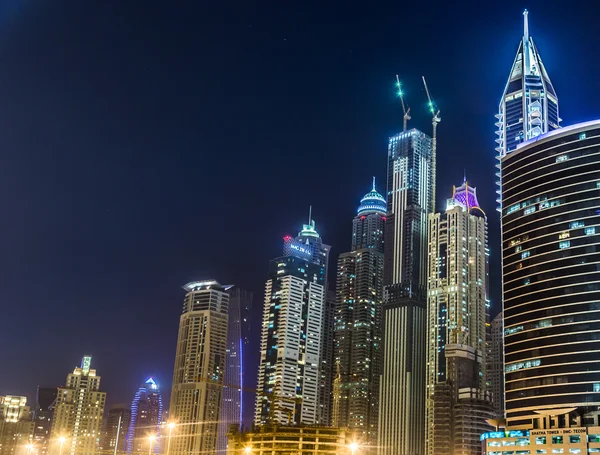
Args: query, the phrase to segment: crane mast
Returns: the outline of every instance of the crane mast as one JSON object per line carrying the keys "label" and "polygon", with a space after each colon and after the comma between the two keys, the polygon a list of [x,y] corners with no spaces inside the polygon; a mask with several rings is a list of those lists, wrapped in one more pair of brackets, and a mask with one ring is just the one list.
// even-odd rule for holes
{"label": "crane mast", "polygon": [[403,132],[405,132],[407,128],[407,121],[411,119],[410,112],[410,107],[406,109],[404,100],[403,96],[403,92],[401,86],[398,75],[396,75],[396,86],[398,90],[398,95],[400,98],[402,104],[403,114]]}
{"label": "crane mast", "polygon": [[431,98],[425,78],[422,75],[422,78],[426,92],[428,100],[428,105],[430,112],[433,116],[432,121],[433,132],[432,133],[432,213],[435,213],[436,199],[436,163],[437,133],[437,125],[441,120],[440,114],[440,110],[436,110],[435,106]]}

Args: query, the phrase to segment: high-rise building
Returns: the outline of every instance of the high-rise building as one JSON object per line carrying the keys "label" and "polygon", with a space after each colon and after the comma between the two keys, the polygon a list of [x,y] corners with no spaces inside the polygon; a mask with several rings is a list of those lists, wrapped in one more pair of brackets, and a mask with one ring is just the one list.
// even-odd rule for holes
{"label": "high-rise building", "polygon": [[[496,142],[497,159],[500,162],[504,156],[515,150],[519,144],[553,130],[560,128],[560,121],[557,96],[544,65],[532,38],[529,34],[528,19],[528,10],[523,12],[524,20],[524,33],[518,48],[499,106],[499,112],[496,116],[497,137]],[[498,202],[501,203],[500,187],[502,178],[500,170],[498,185]]]}
{"label": "high-rise building", "polygon": [[160,425],[162,421],[162,414],[163,410],[162,397],[159,387],[151,376],[141,385],[135,394],[131,406],[131,414],[130,421],[127,433],[127,453],[140,452],[148,449],[149,445],[148,438],[151,437],[155,440],[155,446],[152,451],[156,453],[158,446],[158,438],[160,434]]}
{"label": "high-rise building", "polygon": [[384,197],[377,192],[374,181],[372,190],[363,197],[353,222],[351,251],[340,255],[338,259],[337,271],[334,349],[336,379],[334,397],[335,404],[333,426],[348,428],[362,444],[376,445],[377,441],[381,339],[381,321],[383,298],[384,234],[386,216],[386,202]]}
{"label": "high-rise building", "polygon": [[100,390],[100,376],[97,376],[95,369],[91,369],[91,356],[84,356],[80,366],[75,368],[73,373],[68,374],[65,386],[58,388],[54,411],[54,418],[52,422],[51,439],[56,440],[60,438],[66,438],[64,454],[68,453],[72,455],[93,455],[97,448],[97,442],[100,437],[103,414],[106,400],[106,393]]}
{"label": "high-rise building", "polygon": [[600,119],[552,131],[520,146],[502,159],[502,222],[505,385],[506,418],[509,428],[546,428],[568,426],[598,425],[600,401],[600,373],[596,370],[600,360],[600,275],[598,268],[600,233]]}
{"label": "high-rise building", "polygon": [[114,451],[117,447],[117,452],[124,453],[127,451],[127,433],[131,419],[131,408],[125,404],[118,404],[110,407],[107,413],[107,416],[104,422],[100,444],[103,452]]}
{"label": "high-rise building", "polygon": [[423,455],[425,436],[425,383],[426,327],[427,247],[427,215],[433,211],[432,197],[432,138],[413,128],[390,138],[388,150],[387,193],[387,210],[385,230],[384,306],[383,317],[383,363],[380,387],[380,404],[378,434],[378,448],[380,455]]}
{"label": "high-rise building", "polygon": [[36,405],[34,415],[34,432],[33,436],[34,444],[39,455],[46,455],[49,450],[49,443],[53,414],[53,406],[56,399],[57,392],[57,388],[47,388],[38,386],[36,397]]}
{"label": "high-rise building", "polygon": [[487,329],[489,322],[488,278],[487,219],[478,202],[475,188],[469,186],[466,180],[460,187],[454,187],[452,198],[447,201],[445,213],[429,214],[429,237],[428,317],[426,447],[428,455],[451,455],[457,453],[465,455],[479,455],[481,451],[480,434],[492,429],[485,421],[493,417],[492,405],[487,383]]}
{"label": "high-rise building", "polygon": [[27,404],[26,397],[6,395],[8,396],[0,396],[0,455],[30,455],[30,450],[26,448],[32,441],[34,425],[31,416],[30,408]]}
{"label": "high-rise building", "polygon": [[334,334],[335,304],[336,300],[335,291],[326,290],[325,302],[323,310],[323,318],[321,346],[321,359],[319,401],[319,413],[318,424],[324,426],[329,426],[331,423],[332,401],[332,393],[334,374]]}
{"label": "high-rise building", "polygon": [[319,400],[322,368],[321,359],[321,345],[323,337],[323,326],[329,246],[324,244],[315,228],[315,223],[309,216],[309,221],[295,239],[289,236],[284,237],[283,256],[270,261],[269,278],[266,284],[261,339],[261,346],[255,416],[256,426],[277,422],[284,424],[317,424],[321,415]]}
{"label": "high-rise building", "polygon": [[501,312],[492,320],[491,327],[491,333],[489,347],[488,366],[487,377],[495,414],[495,418],[504,418],[504,344],[503,346],[504,332],[503,313]]}
{"label": "high-rise building", "polygon": [[226,361],[229,291],[232,286],[223,286],[213,280],[191,282],[185,285],[186,294],[180,319],[170,406],[169,419],[177,423],[177,437],[173,437],[170,448],[170,455],[187,455],[191,453],[215,453],[217,444],[218,428]]}
{"label": "high-rise building", "polygon": [[230,289],[229,310],[229,317],[225,363],[225,373],[224,382],[230,386],[223,389],[217,453],[225,453],[227,449],[227,434],[234,425],[241,432],[244,408],[244,373],[246,369],[244,353],[249,342],[249,333],[252,310],[253,293],[239,288]]}

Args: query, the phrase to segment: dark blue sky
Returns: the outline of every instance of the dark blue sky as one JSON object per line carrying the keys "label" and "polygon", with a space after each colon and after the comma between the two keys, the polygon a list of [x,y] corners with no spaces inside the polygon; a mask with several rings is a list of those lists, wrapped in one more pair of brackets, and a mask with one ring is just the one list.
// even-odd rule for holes
{"label": "dark blue sky", "polygon": [[[11,0],[0,6],[0,201],[2,213],[0,288],[2,327],[0,334],[0,393],[24,394],[33,399],[36,384],[59,385],[85,352],[91,354],[111,403],[128,400],[147,374],[169,387],[184,284],[189,280],[210,277],[255,291],[258,316],[269,259],[280,253],[282,236],[297,233],[311,203],[318,230],[335,255],[349,249],[351,221],[360,197],[369,190],[372,174],[384,181],[388,137],[401,129],[401,108],[392,88],[396,72],[400,75],[414,116],[410,126],[432,131],[420,79],[424,74],[442,114],[438,143],[438,201],[444,201],[465,170],[489,216],[493,268],[492,295],[497,309],[500,305],[498,230],[494,199],[494,114],[521,36],[523,7],[530,9],[530,29],[559,96],[564,125],[600,116],[598,11],[577,2],[401,2],[343,2],[327,5],[323,2],[29,1]],[[257,368],[249,366],[247,382],[255,382]]]}

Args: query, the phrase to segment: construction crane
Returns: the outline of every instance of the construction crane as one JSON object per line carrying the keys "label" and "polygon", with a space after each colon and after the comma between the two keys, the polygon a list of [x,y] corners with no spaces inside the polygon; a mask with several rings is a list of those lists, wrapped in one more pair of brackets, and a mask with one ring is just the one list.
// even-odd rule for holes
{"label": "construction crane", "polygon": [[[205,378],[199,378],[200,382],[205,382],[212,385],[223,388],[229,388],[241,391],[249,392],[266,398],[269,402],[269,412],[267,420],[269,424],[273,424],[275,421],[275,412],[279,411],[287,415],[287,425],[291,424],[293,415],[295,411],[295,405],[302,403],[302,398],[298,397],[293,398],[291,397],[285,397],[272,392],[267,392],[231,384],[219,384],[218,382]],[[277,401],[284,403],[289,403],[294,405],[294,408],[287,407],[275,402]]]}
{"label": "construction crane", "polygon": [[432,141],[432,208],[432,213],[435,213],[436,199],[436,152],[437,140],[436,136],[437,128],[437,124],[441,121],[440,112],[438,108],[436,112],[436,107],[434,103],[431,98],[425,78],[422,75],[422,78],[426,92],[428,100],[428,105],[430,112],[433,116],[432,123],[433,128]]}
{"label": "construction crane", "polygon": [[396,86],[398,90],[398,96],[400,97],[402,105],[403,111],[403,132],[405,132],[407,128],[407,121],[411,119],[410,114],[410,106],[407,111],[406,109],[403,97],[403,93],[399,79],[398,75],[396,75]]}

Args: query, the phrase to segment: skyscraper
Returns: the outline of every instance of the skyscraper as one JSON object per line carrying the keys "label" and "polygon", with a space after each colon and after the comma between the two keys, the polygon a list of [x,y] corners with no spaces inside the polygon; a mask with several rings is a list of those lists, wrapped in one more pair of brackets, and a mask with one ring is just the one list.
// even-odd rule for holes
{"label": "skyscraper", "polygon": [[269,261],[269,278],[266,283],[261,340],[261,350],[256,401],[255,424],[260,425],[270,422],[278,422],[284,424],[317,424],[320,417],[319,401],[321,378],[321,351],[328,257],[330,246],[323,244],[313,221],[309,216],[309,221],[294,240],[289,236],[284,237],[283,256]]}
{"label": "skyscraper", "polygon": [[187,455],[191,453],[215,453],[217,442],[217,430],[220,411],[226,358],[229,294],[228,290],[233,286],[223,286],[213,280],[191,282],[185,285],[186,294],[179,326],[169,418],[177,423],[177,437],[173,438],[170,448],[171,455]]}
{"label": "skyscraper", "polygon": [[49,445],[50,433],[53,415],[53,406],[57,393],[57,388],[46,388],[38,386],[36,396],[36,405],[34,415],[34,432],[33,439],[39,455],[45,455],[48,453]]}
{"label": "skyscraper", "polygon": [[491,397],[487,389],[487,326],[489,322],[487,227],[486,217],[479,205],[475,188],[469,186],[466,181],[459,187],[454,187],[452,198],[448,200],[445,213],[429,214],[429,263],[428,298],[427,401],[426,429],[427,433],[427,454],[432,455],[451,455],[457,453],[465,455],[478,455],[481,451],[480,435],[491,428],[485,421],[493,417]]}
{"label": "skyscraper", "polygon": [[51,433],[51,438],[56,441],[61,437],[66,438],[65,449],[64,453],[69,453],[73,455],[93,455],[97,448],[97,440],[100,436],[102,420],[106,399],[106,393],[100,390],[100,376],[97,376],[95,369],[91,369],[91,356],[84,356],[80,367],[76,367],[72,373],[68,374],[65,386],[58,388]]}
{"label": "skyscraper", "polygon": [[334,291],[327,289],[323,311],[322,336],[321,343],[320,366],[319,415],[317,424],[328,427],[331,423],[332,399],[332,392],[334,373],[334,330],[335,308],[336,297]]}
{"label": "skyscraper", "polygon": [[224,387],[223,392],[219,428],[218,453],[224,453],[227,449],[227,434],[231,426],[235,425],[241,431],[243,415],[244,398],[243,394],[245,365],[245,351],[249,341],[249,332],[253,301],[253,293],[236,287],[230,290],[229,309],[229,317],[225,363],[225,372],[224,383],[233,387]]}
{"label": "skyscraper", "polygon": [[388,150],[387,191],[387,210],[385,230],[384,306],[383,321],[383,364],[380,388],[380,403],[386,403],[379,408],[378,445],[380,455],[424,455],[425,403],[426,311],[427,261],[427,216],[432,210],[432,138],[413,128],[390,138]]}
{"label": "skyscraper", "polygon": [[[557,96],[544,65],[532,38],[529,34],[528,19],[528,10],[523,12],[524,20],[524,33],[518,48],[499,106],[499,112],[496,116],[497,137],[496,142],[497,160],[501,161],[503,157],[516,149],[518,144],[553,130],[560,128],[560,121]],[[502,178],[499,171],[498,203],[501,203],[500,187]]]}
{"label": "skyscraper", "polygon": [[504,418],[504,346],[503,342],[504,338],[504,332],[503,313],[501,312],[492,320],[491,327],[491,334],[489,346],[488,367],[487,377],[490,391],[491,391],[494,410],[496,418]]}
{"label": "skyscraper", "polygon": [[129,405],[122,404],[118,404],[110,407],[107,413],[107,416],[104,422],[100,444],[103,451],[114,451],[116,446],[118,452],[122,453],[127,451],[127,434],[131,418],[131,409]]}
{"label": "skyscraper", "polygon": [[31,416],[30,408],[27,404],[26,397],[6,395],[8,396],[0,396],[0,455],[29,455],[26,446],[31,443],[33,435],[33,422]]}
{"label": "skyscraper", "polygon": [[[163,409],[162,398],[159,387],[153,378],[148,378],[139,388],[135,394],[131,406],[131,416],[127,434],[127,453],[146,451],[148,447],[148,438],[152,437],[156,439],[156,444],[158,444],[158,439],[160,432],[160,425],[162,421],[162,413]],[[156,452],[157,446],[152,451]]]}
{"label": "skyscraper", "polygon": [[336,381],[335,404],[333,426],[348,428],[361,443],[375,445],[377,441],[381,335],[381,320],[383,297],[384,233],[386,217],[386,200],[376,190],[374,181],[372,190],[362,198],[357,215],[353,220],[351,252],[340,254],[338,260],[337,271],[334,348]]}
{"label": "skyscraper", "polygon": [[520,146],[502,159],[502,196],[503,300],[504,306],[506,415],[509,428],[545,428],[567,426],[598,425],[600,398],[600,374],[597,369],[600,359],[600,274],[598,270],[600,233],[600,121],[596,120],[552,131]]}

